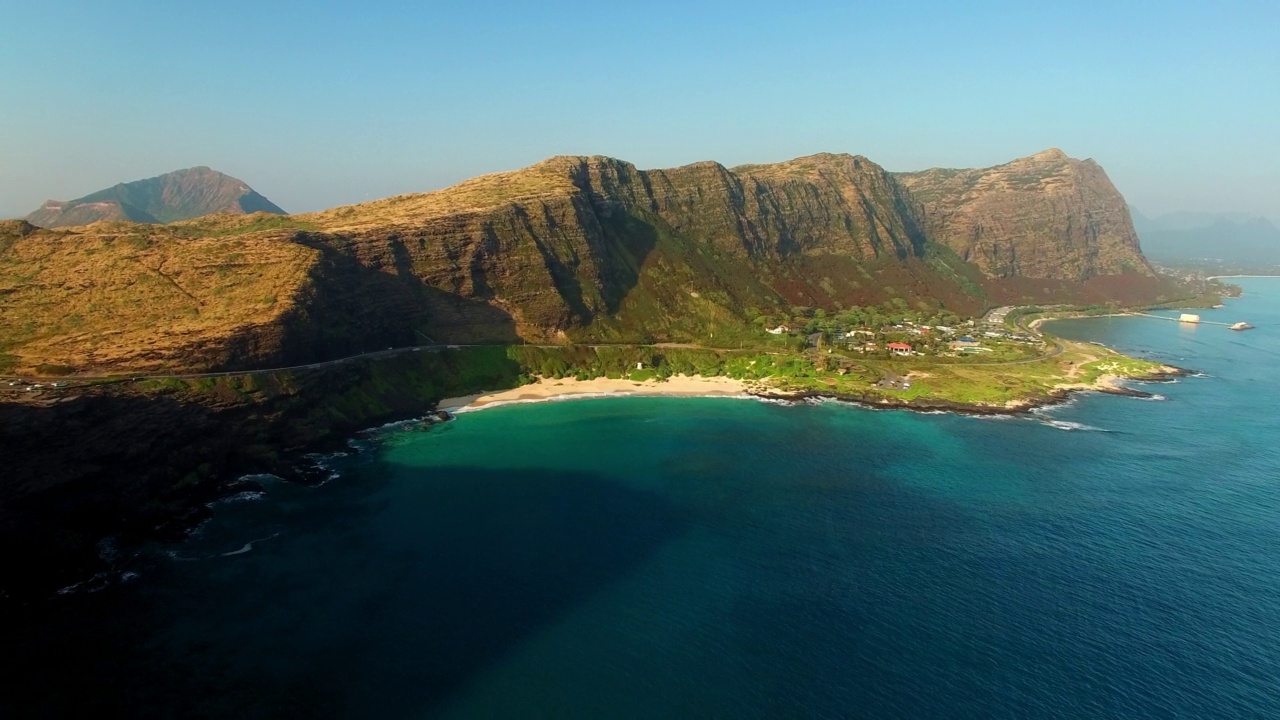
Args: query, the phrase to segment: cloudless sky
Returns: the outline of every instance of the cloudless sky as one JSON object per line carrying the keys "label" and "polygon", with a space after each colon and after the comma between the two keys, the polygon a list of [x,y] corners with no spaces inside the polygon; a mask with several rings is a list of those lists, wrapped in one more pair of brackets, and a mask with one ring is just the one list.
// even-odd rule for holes
{"label": "cloudless sky", "polygon": [[1099,161],[1128,200],[1150,215],[1177,210],[1242,211],[1280,217],[1280,2],[820,2],[748,0],[613,2],[360,2],[0,0],[0,214],[26,214],[48,198],[71,199],[113,184],[203,164],[240,178],[292,213],[444,186],[481,173],[518,168],[555,154],[607,154],[650,168],[713,159],[728,165],[781,160],[821,151],[860,153],[892,170],[994,165],[1051,147]]}

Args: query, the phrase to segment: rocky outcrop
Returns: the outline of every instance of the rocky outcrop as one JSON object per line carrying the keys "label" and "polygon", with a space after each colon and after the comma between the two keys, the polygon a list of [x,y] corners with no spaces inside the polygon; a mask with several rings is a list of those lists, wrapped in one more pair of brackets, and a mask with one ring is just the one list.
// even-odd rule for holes
{"label": "rocky outcrop", "polygon": [[1125,201],[1096,161],[1071,159],[1059,150],[1053,149],[992,168],[959,170],[940,169],[898,174],[898,178],[924,206],[930,239],[950,247],[965,260],[976,264],[988,277],[1048,279],[1081,282],[1095,277],[1127,274],[1148,277],[1155,275],[1142,253]]}
{"label": "rocky outcrop", "polygon": [[258,212],[284,215],[284,211],[240,180],[202,166],[168,173],[152,178],[117,185],[71,201],[51,200],[25,218],[34,225],[47,228],[83,225],[103,221],[127,221],[139,223],[165,223],[218,213],[243,214]]}

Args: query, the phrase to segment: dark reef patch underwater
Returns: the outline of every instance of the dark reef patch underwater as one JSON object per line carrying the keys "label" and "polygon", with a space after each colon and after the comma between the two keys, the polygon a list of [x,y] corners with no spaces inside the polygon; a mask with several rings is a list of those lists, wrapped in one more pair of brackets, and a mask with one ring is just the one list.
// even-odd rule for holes
{"label": "dark reef patch underwater", "polygon": [[610,399],[493,408],[424,431],[389,428],[365,451],[330,460],[339,477],[314,488],[264,480],[265,492],[224,503],[187,543],[151,547],[134,563],[137,576],[95,592],[70,592],[5,620],[0,715],[14,717],[117,711],[129,717],[991,717],[1280,718],[1280,448],[1280,280],[1240,280],[1247,294],[1205,318],[1254,323],[1249,333],[1131,318],[1062,321],[1053,331],[1199,371],[1204,375],[1150,387],[1161,403],[1091,394],[1023,419],[871,411],[839,404],[780,405],[733,399]]}

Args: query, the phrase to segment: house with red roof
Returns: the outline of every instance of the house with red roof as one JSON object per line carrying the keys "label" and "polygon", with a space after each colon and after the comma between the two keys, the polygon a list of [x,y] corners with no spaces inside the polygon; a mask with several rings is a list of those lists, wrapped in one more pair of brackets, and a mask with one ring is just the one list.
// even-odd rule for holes
{"label": "house with red roof", "polygon": [[900,356],[908,356],[912,354],[912,346],[908,344],[899,342],[892,342],[887,344],[887,347],[892,354]]}

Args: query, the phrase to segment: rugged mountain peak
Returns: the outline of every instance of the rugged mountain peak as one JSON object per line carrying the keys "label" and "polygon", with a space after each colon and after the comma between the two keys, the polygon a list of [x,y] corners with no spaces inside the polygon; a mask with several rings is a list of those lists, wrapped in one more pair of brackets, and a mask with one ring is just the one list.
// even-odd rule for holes
{"label": "rugged mountain peak", "polygon": [[1096,161],[1072,159],[1059,150],[1052,149],[1002,165],[981,169],[934,169],[897,176],[924,206],[930,238],[945,244],[993,278],[1041,278],[1079,282],[1100,276],[1134,274],[1150,277],[1155,274],[1143,255],[1125,201]]}
{"label": "rugged mountain peak", "polygon": [[867,170],[883,173],[883,168],[863,156],[840,153],[820,153],[775,163],[743,165],[733,168],[733,172],[744,175],[780,178],[788,177],[797,178],[812,178],[831,173],[844,173]]}
{"label": "rugged mountain peak", "polygon": [[168,173],[148,179],[119,184],[72,201],[49,201],[26,218],[34,224],[46,228],[74,225],[81,225],[104,220],[124,220],[143,223],[165,223],[217,213],[242,214],[257,212],[284,214],[283,210],[238,179],[204,166],[199,166]]}
{"label": "rugged mountain peak", "polygon": [[1059,162],[1066,161],[1071,159],[1065,152],[1057,148],[1050,148],[1019,160],[1013,162],[1025,161],[1040,162]]}

